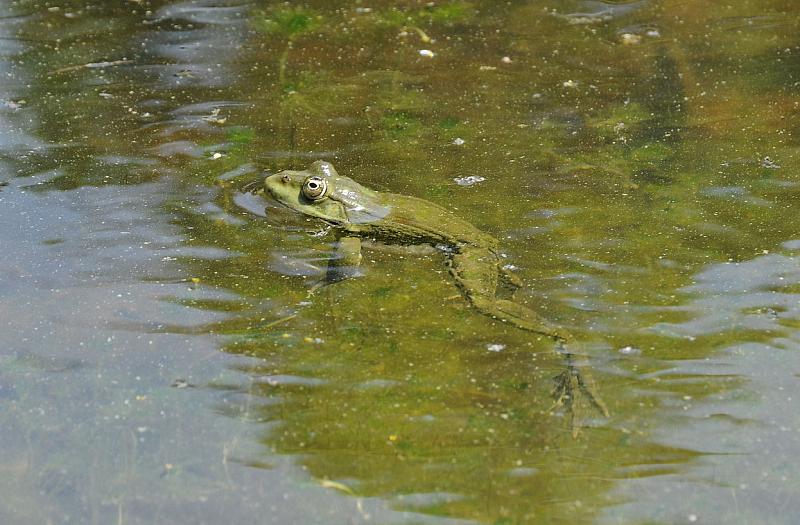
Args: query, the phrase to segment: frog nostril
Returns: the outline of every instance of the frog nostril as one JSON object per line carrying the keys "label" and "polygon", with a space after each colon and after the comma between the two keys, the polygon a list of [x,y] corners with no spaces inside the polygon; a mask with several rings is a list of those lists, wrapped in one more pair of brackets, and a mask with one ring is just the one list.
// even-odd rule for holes
{"label": "frog nostril", "polygon": [[284,175],[281,180],[285,183],[289,183],[290,182],[290,178],[289,175]]}

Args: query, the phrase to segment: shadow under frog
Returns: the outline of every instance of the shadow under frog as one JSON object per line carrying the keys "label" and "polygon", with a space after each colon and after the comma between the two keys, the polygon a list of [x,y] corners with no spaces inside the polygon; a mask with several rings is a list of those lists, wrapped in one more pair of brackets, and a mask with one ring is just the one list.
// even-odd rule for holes
{"label": "shadow under frog", "polygon": [[566,361],[565,370],[556,376],[553,394],[558,405],[563,405],[571,415],[573,432],[578,432],[575,423],[576,394],[583,394],[594,407],[606,416],[608,412],[603,402],[594,392],[593,381],[587,370],[582,370],[577,356],[568,350],[572,335],[529,309],[497,294],[499,285],[504,284],[513,289],[520,286],[516,276],[503,269],[498,249],[498,240],[434,203],[414,197],[371,190],[346,177],[339,175],[331,163],[317,160],[305,171],[285,171],[266,177],[263,189],[278,202],[304,215],[317,218],[327,224],[336,236],[336,253],[329,263],[327,282],[341,280],[350,276],[361,263],[361,239],[406,246],[425,244],[437,247],[445,253],[450,274],[466,300],[479,312],[524,330],[551,338],[554,342],[554,348]]}

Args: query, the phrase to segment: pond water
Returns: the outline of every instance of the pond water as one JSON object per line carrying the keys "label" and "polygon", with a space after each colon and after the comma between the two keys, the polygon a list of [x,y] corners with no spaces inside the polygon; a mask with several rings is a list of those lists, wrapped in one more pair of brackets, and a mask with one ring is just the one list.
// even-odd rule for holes
{"label": "pond water", "polygon": [[[800,4],[792,0],[733,0],[725,2],[556,0],[226,2],[133,0],[116,2],[18,0],[0,3],[0,487],[0,523],[314,523],[539,524],[795,523],[800,507],[800,411],[800,154]],[[458,295],[439,252],[379,244],[365,247],[361,276],[312,291],[331,256],[332,234],[315,236],[322,226],[243,188],[268,173],[305,167],[319,158],[372,189],[424,198],[443,206],[501,240],[507,262],[524,284],[514,299],[570,331],[610,413],[576,409],[580,432],[573,437],[569,413],[552,398],[553,379],[565,366],[551,342],[479,314]]]}

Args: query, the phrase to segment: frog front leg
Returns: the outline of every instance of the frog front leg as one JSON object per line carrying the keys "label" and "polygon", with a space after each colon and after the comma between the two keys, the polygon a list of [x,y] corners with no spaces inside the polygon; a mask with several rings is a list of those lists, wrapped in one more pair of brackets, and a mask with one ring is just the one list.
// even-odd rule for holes
{"label": "frog front leg", "polygon": [[325,279],[326,284],[332,283],[362,275],[359,269],[362,260],[361,245],[361,241],[359,237],[343,236],[337,239],[334,245],[334,252],[329,261]]}

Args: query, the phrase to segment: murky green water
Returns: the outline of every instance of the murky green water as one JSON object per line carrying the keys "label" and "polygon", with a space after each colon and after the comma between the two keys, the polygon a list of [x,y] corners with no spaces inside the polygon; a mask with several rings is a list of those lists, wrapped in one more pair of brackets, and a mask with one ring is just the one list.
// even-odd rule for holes
{"label": "murky green water", "polygon": [[[599,524],[794,523],[800,512],[800,414],[795,407],[800,375],[800,6],[792,0],[686,1],[406,1],[212,2],[39,2],[20,0],[0,7],[0,492],[0,523],[113,523],[595,523]],[[362,277],[307,294],[323,273],[333,238],[308,235],[320,226],[239,188],[266,172],[306,166],[319,157],[374,189],[422,197],[443,205],[499,238],[524,285],[516,299],[575,333],[612,414],[608,419],[586,410],[580,435],[573,439],[564,409],[552,406],[552,378],[564,367],[550,343],[479,314],[464,303],[448,277],[441,254],[376,245],[366,250]]]}

